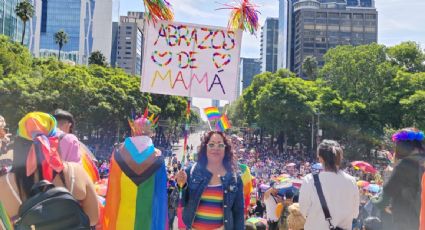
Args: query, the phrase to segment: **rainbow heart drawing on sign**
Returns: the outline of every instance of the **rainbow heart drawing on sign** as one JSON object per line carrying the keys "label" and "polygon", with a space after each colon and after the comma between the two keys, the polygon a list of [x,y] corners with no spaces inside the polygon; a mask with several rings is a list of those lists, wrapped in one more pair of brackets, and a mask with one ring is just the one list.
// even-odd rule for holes
{"label": "rainbow heart drawing on sign", "polygon": [[222,54],[215,52],[213,55],[213,62],[216,68],[219,69],[228,64],[231,62],[231,55],[229,54]]}
{"label": "rainbow heart drawing on sign", "polygon": [[171,63],[172,59],[172,52],[166,51],[162,53],[158,52],[159,51],[154,51],[152,54],[151,58],[154,63],[161,67],[167,66],[167,65]]}

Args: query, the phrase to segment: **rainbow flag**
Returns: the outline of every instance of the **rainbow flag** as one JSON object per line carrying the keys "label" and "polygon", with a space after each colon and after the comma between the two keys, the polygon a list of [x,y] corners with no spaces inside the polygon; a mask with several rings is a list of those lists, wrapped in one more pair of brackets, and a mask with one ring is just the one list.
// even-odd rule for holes
{"label": "rainbow flag", "polygon": [[231,128],[230,122],[229,121],[227,115],[226,116],[225,114],[221,116],[220,120],[217,121],[216,126],[217,130],[224,132],[225,131],[230,128]]}
{"label": "rainbow flag", "polygon": [[245,213],[246,215],[250,204],[251,198],[251,192],[253,191],[252,180],[252,176],[250,172],[250,170],[248,166],[244,164],[239,164],[239,165],[241,172],[241,177],[243,184],[244,204],[245,209]]}
{"label": "rainbow flag", "polygon": [[100,177],[98,169],[94,162],[96,160],[94,156],[88,148],[84,144],[80,142],[80,148],[79,148],[81,155],[81,162],[84,169],[92,180],[94,182],[96,182],[100,180]]}
{"label": "rainbow flag", "polygon": [[10,230],[14,230],[13,229],[11,222],[7,213],[6,210],[1,202],[0,203],[0,229]]}
{"label": "rainbow flag", "polygon": [[[127,138],[118,150],[112,155],[111,160],[110,173],[103,221],[102,226],[104,230],[129,229],[163,230],[168,229],[168,217],[167,194],[167,178],[164,157],[160,155],[156,156],[154,147],[150,138],[145,136],[141,136],[133,138]],[[145,138],[141,142],[136,140]]]}
{"label": "rainbow flag", "polygon": [[210,120],[220,119],[221,115],[218,108],[216,107],[207,107],[209,108],[205,108],[204,111],[209,121]]}

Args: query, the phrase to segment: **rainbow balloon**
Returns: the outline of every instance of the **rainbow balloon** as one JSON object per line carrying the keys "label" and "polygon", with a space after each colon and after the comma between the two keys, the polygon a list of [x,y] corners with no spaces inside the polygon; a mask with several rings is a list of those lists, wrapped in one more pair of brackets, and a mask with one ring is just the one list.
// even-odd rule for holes
{"label": "rainbow balloon", "polygon": [[[138,149],[131,138],[127,138],[122,146],[112,155],[111,162],[110,173],[103,222],[103,229],[130,229],[163,230],[168,229],[167,191],[166,187],[167,179],[166,170],[163,156],[157,156],[151,140],[142,150]],[[136,138],[149,138],[145,136]]]}

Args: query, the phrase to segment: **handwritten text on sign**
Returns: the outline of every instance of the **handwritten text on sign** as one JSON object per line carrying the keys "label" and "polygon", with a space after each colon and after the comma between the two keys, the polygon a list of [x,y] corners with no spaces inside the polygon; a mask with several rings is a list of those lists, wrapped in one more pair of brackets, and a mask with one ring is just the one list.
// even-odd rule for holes
{"label": "handwritten text on sign", "polygon": [[233,101],[236,97],[239,70],[238,72],[241,38],[241,32],[237,32],[229,31],[225,28],[179,23],[161,22],[154,25],[153,23],[146,24],[145,35],[145,47],[142,78],[141,91],[162,94],[197,97],[227,100]]}

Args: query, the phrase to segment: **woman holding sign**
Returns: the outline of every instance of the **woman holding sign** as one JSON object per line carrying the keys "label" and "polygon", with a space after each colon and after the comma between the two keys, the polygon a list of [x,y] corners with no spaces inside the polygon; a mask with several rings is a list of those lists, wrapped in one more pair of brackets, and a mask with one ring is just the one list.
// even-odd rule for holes
{"label": "woman holding sign", "polygon": [[222,132],[210,131],[203,139],[201,145],[201,149],[198,154],[198,159],[197,163],[185,171],[180,171],[177,175],[177,181],[179,185],[183,185],[183,221],[189,229],[215,230],[216,229],[244,229],[244,212],[243,189],[242,181],[239,175],[237,175],[237,165],[230,142]]}

